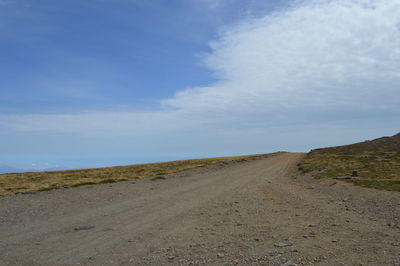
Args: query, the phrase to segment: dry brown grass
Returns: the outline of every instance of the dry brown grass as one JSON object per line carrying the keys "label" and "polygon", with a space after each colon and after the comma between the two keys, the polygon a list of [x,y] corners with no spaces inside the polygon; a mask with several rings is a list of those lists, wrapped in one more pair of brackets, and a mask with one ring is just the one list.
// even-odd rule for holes
{"label": "dry brown grass", "polygon": [[157,179],[162,179],[165,175],[203,166],[214,164],[225,163],[232,161],[243,161],[252,160],[267,156],[271,156],[274,154],[266,154],[262,155],[255,155],[198,159],[173,161],[169,162],[142,164],[110,167],[72,170],[44,172],[32,172],[20,173],[0,174],[0,194],[5,194],[30,191],[41,191],[53,189],[64,186],[77,186],[91,184],[111,183],[115,182],[148,177],[160,177]]}

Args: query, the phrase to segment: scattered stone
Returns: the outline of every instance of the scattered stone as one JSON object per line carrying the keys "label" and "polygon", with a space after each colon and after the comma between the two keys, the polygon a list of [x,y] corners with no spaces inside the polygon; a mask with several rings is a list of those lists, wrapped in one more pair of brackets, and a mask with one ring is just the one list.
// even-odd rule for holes
{"label": "scattered stone", "polygon": [[309,224],[308,227],[316,227],[316,225],[314,224]]}
{"label": "scattered stone", "polygon": [[287,262],[281,265],[282,266],[296,266],[298,265],[290,261]]}
{"label": "scattered stone", "polygon": [[280,243],[275,243],[274,246],[277,247],[284,247],[291,246],[294,244],[287,242],[278,242]]}
{"label": "scattered stone", "polygon": [[21,192],[18,194],[31,195],[37,194],[40,192],[36,191],[24,191],[26,192]]}
{"label": "scattered stone", "polygon": [[82,226],[76,227],[75,226],[74,231],[89,230],[95,228],[95,226],[88,225],[90,226]]}
{"label": "scattered stone", "polygon": [[164,180],[167,178],[165,176],[161,175],[156,175],[158,176],[155,176],[149,180],[153,181]]}
{"label": "scattered stone", "polygon": [[333,240],[330,242],[336,243],[337,241],[338,240]]}
{"label": "scattered stone", "polygon": [[352,177],[348,175],[344,175],[346,176],[340,176],[336,177],[336,179],[341,180],[351,179]]}
{"label": "scattered stone", "polygon": [[189,247],[193,247],[191,248],[196,247],[200,247],[204,245],[201,243],[193,243],[189,245],[191,246]]}
{"label": "scattered stone", "polygon": [[170,256],[169,255],[168,260],[174,260],[176,258],[174,256]]}
{"label": "scattered stone", "polygon": [[221,253],[217,253],[217,257],[220,258],[224,258],[225,256],[225,254]]}

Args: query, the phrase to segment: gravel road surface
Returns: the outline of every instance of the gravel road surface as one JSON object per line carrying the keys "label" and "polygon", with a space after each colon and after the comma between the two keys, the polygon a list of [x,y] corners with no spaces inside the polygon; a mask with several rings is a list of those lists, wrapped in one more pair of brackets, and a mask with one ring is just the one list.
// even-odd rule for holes
{"label": "gravel road surface", "polygon": [[400,265],[400,193],[361,188],[341,181],[316,179],[296,173],[296,165],[304,155],[299,153],[283,153],[272,157],[252,161],[203,167],[153,180],[148,178],[111,184],[93,185],[20,195],[0,196],[0,265],[287,265]]}

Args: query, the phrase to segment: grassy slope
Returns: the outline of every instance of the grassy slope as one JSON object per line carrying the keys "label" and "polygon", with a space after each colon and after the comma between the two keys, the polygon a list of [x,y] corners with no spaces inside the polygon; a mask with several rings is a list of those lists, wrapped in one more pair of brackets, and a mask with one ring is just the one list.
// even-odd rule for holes
{"label": "grassy slope", "polygon": [[396,191],[400,191],[400,133],[391,137],[385,137],[374,140],[349,145],[327,148],[312,150],[299,165],[300,170],[304,172],[312,172],[316,177],[323,178],[334,178],[338,176],[351,175],[352,171],[357,171],[358,177],[347,180],[357,185],[375,188]]}
{"label": "grassy slope", "polygon": [[156,179],[163,179],[165,175],[193,168],[200,167],[212,164],[224,163],[235,160],[245,161],[267,156],[274,154],[267,155],[252,155],[246,156],[226,157],[202,159],[184,160],[168,162],[133,165],[86,169],[44,172],[32,172],[20,173],[0,174],[0,194],[5,194],[30,191],[40,191],[53,189],[62,186],[76,186],[88,184],[93,184],[110,183],[152,176]]}

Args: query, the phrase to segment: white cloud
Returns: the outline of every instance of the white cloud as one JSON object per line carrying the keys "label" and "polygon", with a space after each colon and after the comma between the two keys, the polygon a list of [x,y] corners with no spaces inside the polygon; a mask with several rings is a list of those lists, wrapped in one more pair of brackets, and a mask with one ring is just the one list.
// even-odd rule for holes
{"label": "white cloud", "polygon": [[[400,5],[398,1],[330,1],[322,4],[309,4],[288,12],[247,22],[226,32],[219,41],[212,44],[214,53],[206,58],[207,65],[214,70],[221,79],[221,83],[217,84],[212,88],[195,89],[178,93],[176,98],[166,101],[175,106],[186,107],[203,103],[208,98],[218,97],[222,104],[232,105],[245,100],[271,105],[293,103],[315,104],[315,96],[324,104],[335,104],[345,99],[350,101],[357,100],[356,95],[384,90],[390,92],[397,83],[383,84],[379,89],[371,86],[370,82],[378,80],[380,82],[397,81],[400,73],[399,63],[400,55],[399,13]],[[376,2],[376,7],[366,7],[366,4]],[[211,100],[209,106],[215,105]]]}
{"label": "white cloud", "polygon": [[[214,71],[220,81],[207,87],[191,88],[177,92],[174,97],[161,101],[162,109],[154,112],[98,112],[62,115],[4,115],[0,117],[0,128],[5,131],[26,132],[58,132],[89,136],[140,136],[146,141],[146,135],[156,136],[178,143],[190,135],[187,141],[192,141],[204,135],[222,134],[218,142],[226,136],[232,140],[243,141],[254,136],[253,142],[260,142],[262,134],[279,134],[283,131],[295,134],[308,128],[317,129],[319,124],[328,131],[335,127],[360,134],[363,129],[375,127],[378,120],[383,130],[396,128],[391,122],[398,121],[397,116],[400,112],[400,0],[351,0],[321,1],[305,1],[290,9],[264,17],[244,21],[222,33],[220,39],[211,43],[212,52],[204,58],[206,65]],[[316,136],[314,131],[310,136]]]}
{"label": "white cloud", "polygon": [[[364,113],[368,117],[372,111],[393,110],[399,111],[399,97],[400,89],[398,85],[400,80],[400,5],[400,1],[317,1],[309,2],[291,10],[245,22],[225,32],[218,41],[212,43],[213,53],[205,58],[206,63],[220,77],[220,82],[209,87],[188,89],[177,93],[174,98],[165,100],[164,104],[187,111],[228,113],[250,113],[246,120],[253,119],[253,115],[260,119],[259,114],[268,114],[281,115],[288,112],[294,117],[301,115],[300,111],[316,116],[326,112],[336,112],[340,115],[340,109],[345,108],[347,112]],[[290,124],[295,121],[289,119],[285,122]]]}

